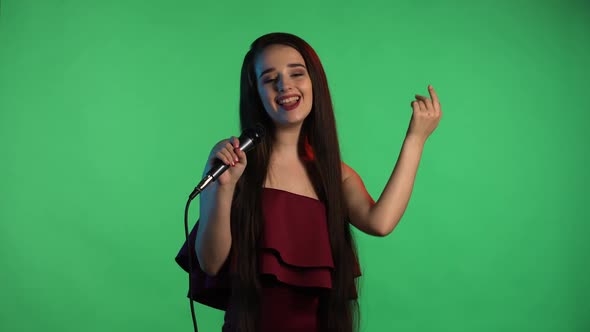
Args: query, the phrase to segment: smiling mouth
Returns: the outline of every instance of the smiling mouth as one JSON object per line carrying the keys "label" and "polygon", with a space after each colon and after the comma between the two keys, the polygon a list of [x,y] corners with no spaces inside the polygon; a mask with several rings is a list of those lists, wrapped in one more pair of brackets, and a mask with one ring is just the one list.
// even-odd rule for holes
{"label": "smiling mouth", "polygon": [[285,98],[279,100],[278,103],[280,107],[281,108],[286,111],[290,111],[298,107],[302,98],[298,96],[294,96],[292,97]]}
{"label": "smiling mouth", "polygon": [[289,96],[284,96],[279,98],[278,97],[276,102],[280,105],[283,105],[288,104],[286,105],[292,104],[300,100],[301,97],[296,95],[291,95]]}

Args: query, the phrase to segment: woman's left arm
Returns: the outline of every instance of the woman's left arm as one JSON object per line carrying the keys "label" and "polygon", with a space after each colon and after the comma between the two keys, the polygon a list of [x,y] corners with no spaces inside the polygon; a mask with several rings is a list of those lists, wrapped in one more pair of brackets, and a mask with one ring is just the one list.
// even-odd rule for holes
{"label": "woman's left arm", "polygon": [[402,218],[410,199],[417,171],[425,143],[427,139],[437,126],[442,116],[440,102],[433,88],[429,85],[429,90],[432,100],[424,96],[416,95],[416,101],[412,102],[413,113],[408,130],[399,157],[391,175],[379,199],[375,202],[368,193],[360,176],[351,168],[343,162],[343,191],[349,213],[350,221],[356,228],[370,235],[383,236],[390,234]]}

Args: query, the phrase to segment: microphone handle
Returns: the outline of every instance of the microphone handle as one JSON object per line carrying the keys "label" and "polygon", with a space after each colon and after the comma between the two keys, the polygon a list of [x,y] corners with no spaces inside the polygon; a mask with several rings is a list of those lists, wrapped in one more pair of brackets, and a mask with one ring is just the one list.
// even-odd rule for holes
{"label": "microphone handle", "polygon": [[[211,183],[217,180],[218,177],[230,167],[218,159],[211,170],[207,174],[205,178],[196,186],[193,192],[188,196],[191,201]],[[254,147],[255,143],[253,139],[247,136],[243,135],[240,139],[240,143],[239,150],[246,152],[250,151]]]}
{"label": "microphone handle", "polygon": [[219,176],[226,171],[229,167],[229,165],[227,165],[219,160],[217,160],[215,166],[206,174],[213,178],[212,181],[216,181]]}
{"label": "microphone handle", "polygon": [[[215,165],[207,174],[213,178],[213,181],[216,181],[219,176],[229,168],[229,165],[227,165],[218,159],[215,164]],[[245,153],[246,153],[254,147],[254,142],[251,138],[246,136],[247,137],[240,137],[240,146],[237,148]]]}

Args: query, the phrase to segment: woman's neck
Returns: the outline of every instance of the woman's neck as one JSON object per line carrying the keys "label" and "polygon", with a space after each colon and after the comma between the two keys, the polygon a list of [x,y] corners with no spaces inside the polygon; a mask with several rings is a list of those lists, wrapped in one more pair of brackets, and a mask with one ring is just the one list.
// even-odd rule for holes
{"label": "woman's neck", "polygon": [[296,127],[288,128],[277,128],[275,132],[272,153],[274,158],[285,159],[299,159],[299,141],[301,126]]}

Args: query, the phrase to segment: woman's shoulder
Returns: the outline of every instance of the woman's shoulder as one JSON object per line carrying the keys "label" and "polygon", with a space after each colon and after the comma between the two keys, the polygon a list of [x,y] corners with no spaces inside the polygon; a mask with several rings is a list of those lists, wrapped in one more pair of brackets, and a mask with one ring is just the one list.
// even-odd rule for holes
{"label": "woman's shoulder", "polygon": [[343,161],[341,161],[341,168],[342,178],[342,182],[344,182],[352,176],[358,176],[358,175],[354,169]]}

